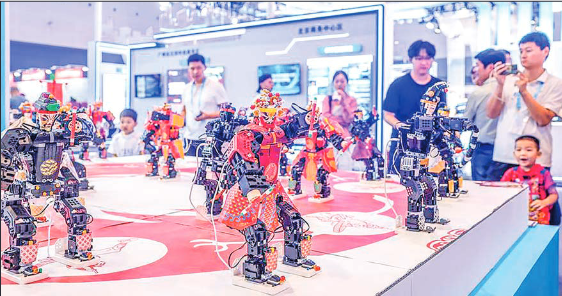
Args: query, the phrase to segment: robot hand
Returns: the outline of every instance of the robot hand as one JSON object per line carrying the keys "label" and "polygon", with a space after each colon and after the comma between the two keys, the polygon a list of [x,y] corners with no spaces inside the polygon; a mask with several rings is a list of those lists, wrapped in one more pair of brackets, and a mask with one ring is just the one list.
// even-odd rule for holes
{"label": "robot hand", "polygon": [[341,144],[342,148],[341,151],[343,152],[347,151],[347,150],[353,143],[353,139],[352,137],[348,137],[343,140]]}

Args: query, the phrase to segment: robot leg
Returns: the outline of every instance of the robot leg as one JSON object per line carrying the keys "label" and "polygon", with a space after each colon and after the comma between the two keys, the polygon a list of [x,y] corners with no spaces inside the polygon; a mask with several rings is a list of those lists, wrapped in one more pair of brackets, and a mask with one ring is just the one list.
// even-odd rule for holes
{"label": "robot leg", "polygon": [[79,190],[84,191],[91,189],[94,189],[92,188],[94,187],[89,185],[89,181],[86,177],[86,170],[85,166],[81,163],[74,161],[73,160],[73,164],[76,171],[80,180]]}
{"label": "robot leg", "polygon": [[163,169],[164,178],[169,179],[174,178],[177,176],[177,172],[175,169],[175,159],[170,153],[167,158],[164,166]]}
{"label": "robot leg", "polygon": [[315,262],[306,258],[310,252],[311,242],[311,235],[305,234],[303,228],[305,221],[297,210],[290,204],[283,200],[284,199],[280,196],[276,200],[277,208],[277,213],[284,230],[284,252],[283,263],[290,266],[297,267],[302,267],[308,270],[313,268],[318,271],[321,268],[315,264]]}
{"label": "robot leg", "polygon": [[158,174],[158,164],[159,156],[157,152],[152,152],[148,161],[146,165],[147,171],[146,177],[147,176],[157,176]]}
{"label": "robot leg", "polygon": [[289,179],[288,190],[289,194],[295,195],[302,194],[301,182],[302,176],[303,171],[306,160],[306,158],[302,158],[292,167],[291,172],[291,178]]}
{"label": "robot leg", "polygon": [[63,191],[54,203],[54,209],[62,215],[68,227],[68,247],[64,254],[66,258],[74,259],[78,259],[81,261],[87,261],[94,258],[91,252],[92,248],[92,237],[91,233],[87,227],[88,221],[91,216],[87,213],[86,209],[76,198],[79,193],[79,182],[76,180],[69,180],[65,183]]}
{"label": "robot leg", "polygon": [[[216,189],[217,191],[218,181],[216,180],[205,180],[204,184],[206,193],[206,203],[205,201],[206,206],[207,214],[213,215],[213,216],[221,214],[223,200],[222,195],[215,198]],[[214,201],[213,203],[213,199],[215,199]]]}
{"label": "robot leg", "polygon": [[107,149],[105,145],[105,142],[103,143],[99,146],[98,145],[99,157],[102,159],[106,159],[107,157]]}
{"label": "robot leg", "polygon": [[82,142],[81,146],[81,150],[79,156],[80,159],[85,160],[89,160],[89,154],[88,150],[89,146],[89,142]]}
{"label": "robot leg", "polygon": [[[273,267],[268,264],[267,255],[270,252],[274,251],[272,248],[268,247],[268,239],[270,235],[267,230],[265,225],[262,221],[258,220],[257,223],[243,230],[247,244],[247,254],[248,258],[243,262],[243,273],[246,280],[258,283],[267,283],[273,286],[277,286],[285,281],[285,278],[272,274]],[[274,265],[278,258],[272,258],[273,264]]]}
{"label": "robot leg", "polygon": [[19,274],[26,276],[39,274],[43,271],[32,265],[36,259],[38,250],[38,246],[33,238],[36,233],[36,225],[33,223],[34,219],[29,212],[23,205],[23,199],[16,195],[8,193],[2,201],[2,211],[1,215],[3,220],[8,228],[10,247],[2,252],[2,266],[12,273]]}
{"label": "robot leg", "polygon": [[318,168],[317,175],[317,179],[315,183],[314,184],[315,194],[315,198],[326,198],[330,197],[331,191],[331,189],[328,183],[329,172],[321,166]]}
{"label": "robot leg", "polygon": [[363,159],[363,161],[365,165],[365,180],[367,181],[371,181],[375,180],[375,174],[374,159]]}
{"label": "robot leg", "polygon": [[376,179],[378,180],[384,178],[384,159],[382,153],[378,152],[375,156],[377,165],[377,173],[378,177]]}
{"label": "robot leg", "polygon": [[439,173],[438,178],[438,196],[441,197],[447,197],[448,195],[449,187],[449,183],[447,171],[445,168],[444,170]]}
{"label": "robot leg", "polygon": [[408,195],[408,211],[406,219],[406,224],[407,230],[414,231],[426,231],[425,222],[425,218],[422,212],[422,197],[423,191],[420,182],[413,179],[409,178],[407,179],[403,179],[402,183],[406,188]]}
{"label": "robot leg", "polygon": [[420,181],[422,185],[423,190],[424,210],[424,217],[428,223],[435,223],[439,222],[439,211],[437,206],[436,193],[436,185],[434,179],[428,174],[420,176]]}

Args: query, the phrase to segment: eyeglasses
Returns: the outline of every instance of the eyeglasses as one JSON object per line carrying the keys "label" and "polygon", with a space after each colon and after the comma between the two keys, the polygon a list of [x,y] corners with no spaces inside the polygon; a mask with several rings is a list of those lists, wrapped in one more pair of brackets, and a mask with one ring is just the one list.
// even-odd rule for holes
{"label": "eyeglasses", "polygon": [[427,56],[417,56],[413,58],[414,60],[421,61],[428,61],[433,59],[433,57]]}

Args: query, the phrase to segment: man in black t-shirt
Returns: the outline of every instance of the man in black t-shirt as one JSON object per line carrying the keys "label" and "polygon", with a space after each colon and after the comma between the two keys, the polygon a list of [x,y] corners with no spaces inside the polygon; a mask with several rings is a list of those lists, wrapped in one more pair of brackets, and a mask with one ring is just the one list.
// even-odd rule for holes
{"label": "man in black t-shirt", "polygon": [[[421,105],[420,99],[427,89],[437,82],[441,80],[429,74],[436,52],[434,45],[426,41],[418,40],[411,45],[408,50],[408,55],[410,60],[413,65],[413,70],[409,73],[396,79],[389,87],[383,106],[383,110],[384,120],[393,127],[392,136],[393,138],[398,136],[398,132],[397,128],[410,118],[417,112],[420,111]],[[389,162],[390,166],[389,171],[395,173],[394,165],[394,152],[396,147],[396,143],[392,142],[389,152],[390,160]],[[446,103],[446,98],[444,94],[441,98],[441,102]]]}

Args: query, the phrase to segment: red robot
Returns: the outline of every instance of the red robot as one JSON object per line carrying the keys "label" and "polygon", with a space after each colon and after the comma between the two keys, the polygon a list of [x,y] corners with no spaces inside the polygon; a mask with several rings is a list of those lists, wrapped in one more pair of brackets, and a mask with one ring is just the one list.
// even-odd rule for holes
{"label": "red robot", "polygon": [[315,181],[314,185],[315,195],[308,201],[315,202],[326,202],[332,200],[330,187],[328,182],[329,174],[337,171],[334,152],[332,147],[328,147],[330,141],[338,150],[345,150],[349,147],[350,143],[342,138],[344,132],[342,127],[336,122],[331,122],[326,118],[319,119],[319,111],[316,106],[314,101],[309,107],[311,121],[306,139],[306,143],[305,148],[297,155],[292,164],[288,193],[294,196],[302,195],[301,180],[303,174],[306,180]]}
{"label": "red robot", "polygon": [[184,121],[183,116],[173,113],[169,104],[164,104],[164,106],[155,108],[150,115],[150,118],[145,126],[145,132],[141,140],[145,143],[145,150],[150,153],[150,157],[147,163],[147,172],[146,176],[158,176],[158,161],[161,155],[165,160],[165,164],[163,167],[163,178],[168,179],[177,177],[177,172],[175,169],[175,159],[184,157],[183,144],[180,138],[179,129],[183,127]]}
{"label": "red robot", "polygon": [[263,89],[261,95],[251,107],[256,121],[241,128],[236,134],[225,153],[227,160],[221,181],[228,189],[219,221],[229,227],[240,231],[245,237],[247,245],[247,257],[243,262],[242,273],[247,281],[257,283],[266,283],[274,287],[283,283],[285,279],[272,273],[277,267],[277,249],[268,246],[269,241],[277,228],[282,226],[284,233],[284,249],[283,264],[295,268],[303,268],[310,271],[317,271],[321,268],[307,258],[310,251],[311,237],[304,228],[308,224],[303,218],[292,202],[278,179],[280,155],[282,146],[306,134],[310,123],[306,121],[307,112],[298,113],[288,122],[280,125],[276,118],[283,112],[281,109],[282,101],[278,94],[274,95]]}
{"label": "red robot", "polygon": [[[102,111],[102,107],[103,103],[101,102],[96,102],[88,107],[87,112],[88,115],[96,127],[96,135],[93,140],[94,144],[98,146],[99,152],[99,157],[103,159],[107,158],[107,150],[105,146],[105,142],[108,134],[103,126],[104,119],[109,125],[109,129],[114,128],[114,123],[115,117],[111,111]],[[81,148],[80,159],[85,160],[89,160],[88,150],[89,146],[89,142],[83,142]]]}

